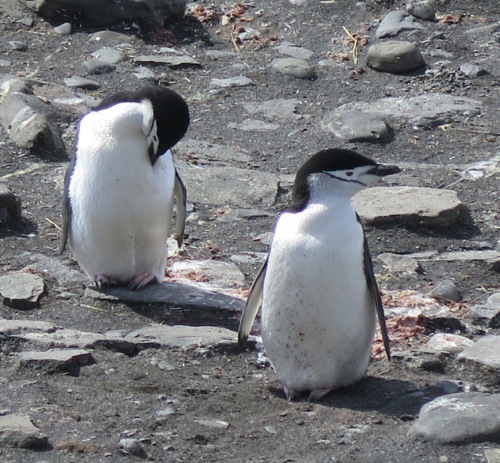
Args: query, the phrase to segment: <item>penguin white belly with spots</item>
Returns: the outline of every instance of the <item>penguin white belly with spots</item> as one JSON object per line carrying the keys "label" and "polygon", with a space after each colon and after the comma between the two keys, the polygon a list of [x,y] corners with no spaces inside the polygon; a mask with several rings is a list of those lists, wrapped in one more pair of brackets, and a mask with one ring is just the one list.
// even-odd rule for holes
{"label": "penguin white belly with spots", "polygon": [[288,398],[304,391],[310,391],[309,399],[318,399],[330,391],[356,383],[366,374],[375,331],[376,315],[378,317],[387,354],[390,359],[389,340],[385,324],[382,303],[374,275],[370,254],[361,223],[351,203],[351,197],[365,187],[375,183],[384,176],[399,172],[396,166],[382,165],[353,151],[334,149],[322,151],[311,157],[298,171],[292,193],[292,203],[279,218],[268,258],[262,267],[254,282],[240,321],[239,336],[240,346],[245,344],[258,310],[262,307],[261,332],[265,349]]}

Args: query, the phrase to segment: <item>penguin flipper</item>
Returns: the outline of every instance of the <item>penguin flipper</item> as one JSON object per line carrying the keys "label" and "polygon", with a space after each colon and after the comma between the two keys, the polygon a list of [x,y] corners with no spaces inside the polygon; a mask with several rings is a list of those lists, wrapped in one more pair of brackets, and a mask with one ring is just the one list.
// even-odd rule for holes
{"label": "penguin flipper", "polygon": [[262,299],[263,289],[267,268],[269,256],[268,256],[259,271],[251,287],[249,295],[241,317],[238,332],[238,342],[241,349],[245,346],[256,316],[262,304]]}
{"label": "penguin flipper", "polygon": [[68,238],[69,231],[71,227],[71,206],[69,196],[69,186],[70,180],[74,170],[76,154],[71,158],[70,163],[66,172],[64,182],[64,188],[62,206],[62,221],[61,232],[59,242],[59,246],[58,250],[59,254],[62,254],[66,246]]}
{"label": "penguin flipper", "polygon": [[187,192],[186,188],[181,179],[177,169],[175,169],[175,176],[174,193],[176,204],[176,227],[175,232],[176,238],[179,248],[182,246],[185,227],[186,213]]}
{"label": "penguin flipper", "polygon": [[364,241],[364,271],[368,287],[373,296],[376,308],[376,311],[380,327],[385,350],[389,360],[391,360],[390,345],[390,341],[387,330],[383,306],[378,286],[375,277],[373,269],[373,265],[367,241],[365,236]]}

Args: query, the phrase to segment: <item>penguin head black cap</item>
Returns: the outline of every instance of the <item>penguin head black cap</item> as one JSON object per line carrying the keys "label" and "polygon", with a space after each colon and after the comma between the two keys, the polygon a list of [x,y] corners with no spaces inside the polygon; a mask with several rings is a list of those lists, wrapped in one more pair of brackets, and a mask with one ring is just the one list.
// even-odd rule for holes
{"label": "penguin head black cap", "polygon": [[319,173],[324,173],[354,169],[360,167],[371,167],[366,173],[380,177],[401,172],[397,166],[379,164],[372,159],[351,150],[333,148],[320,151],[309,158],[299,169],[296,176],[292,192],[292,201],[288,210],[297,212],[305,208],[310,198],[310,187],[308,179],[312,174]]}
{"label": "penguin head black cap", "polygon": [[188,106],[184,99],[174,91],[170,89],[158,86],[150,85],[134,91],[127,91],[119,92],[104,98],[98,106],[93,110],[97,111],[108,108],[119,103],[132,102],[140,102],[148,99],[152,104],[154,116],[156,121],[159,143],[157,151],[158,155],[165,153],[168,149],[172,148],[185,134],[189,126],[190,118]]}

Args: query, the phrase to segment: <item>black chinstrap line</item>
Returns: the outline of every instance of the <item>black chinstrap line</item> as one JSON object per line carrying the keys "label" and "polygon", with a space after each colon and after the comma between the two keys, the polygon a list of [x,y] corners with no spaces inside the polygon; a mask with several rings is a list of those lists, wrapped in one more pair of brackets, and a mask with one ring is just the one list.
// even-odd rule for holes
{"label": "black chinstrap line", "polygon": [[340,177],[338,177],[326,171],[323,171],[321,172],[332,178],[346,182],[357,183],[365,187],[367,187],[367,185],[362,182],[358,180],[345,179]]}

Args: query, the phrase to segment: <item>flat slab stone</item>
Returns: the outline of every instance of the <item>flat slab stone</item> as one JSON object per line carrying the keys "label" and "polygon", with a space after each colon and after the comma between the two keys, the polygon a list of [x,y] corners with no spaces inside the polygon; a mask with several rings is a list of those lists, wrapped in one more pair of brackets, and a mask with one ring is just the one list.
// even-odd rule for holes
{"label": "flat slab stone", "polygon": [[4,335],[15,335],[24,333],[29,332],[31,333],[36,332],[47,333],[51,333],[56,331],[56,326],[49,322],[40,321],[22,320],[14,320],[0,319],[0,333]]}
{"label": "flat slab stone", "polygon": [[30,264],[23,268],[23,272],[40,274],[56,279],[59,285],[75,284],[87,282],[88,278],[82,273],[75,268],[67,267],[60,259],[47,256],[40,254],[34,254],[30,256]]}
{"label": "flat slab stone", "polygon": [[500,336],[490,335],[481,338],[472,345],[460,353],[457,360],[480,367],[481,366],[487,367],[495,371],[498,376],[498,381],[500,384]]}
{"label": "flat slab stone", "polygon": [[[244,163],[250,162],[252,158],[245,150],[231,146],[214,143],[209,142],[205,140],[191,139],[184,139],[175,146],[176,153],[182,154],[183,158],[191,159],[195,160],[199,163],[205,163],[213,165],[228,165],[237,161]],[[189,200],[191,200],[191,190],[189,193]]]}
{"label": "flat slab stone", "polygon": [[403,224],[445,226],[456,223],[459,218],[464,205],[459,199],[455,191],[417,187],[373,187],[357,193],[353,199],[353,204],[361,217],[374,224],[387,224],[394,223]]}
{"label": "flat slab stone", "polygon": [[134,62],[138,63],[161,64],[167,65],[172,68],[187,67],[200,67],[201,63],[197,60],[191,56],[185,55],[180,56],[175,54],[170,55],[141,55],[134,58]]}
{"label": "flat slab stone", "polygon": [[466,348],[471,346],[475,343],[466,337],[450,333],[437,333],[432,335],[426,344],[426,347],[436,352],[442,352],[447,353],[454,354],[458,353],[462,351]]}
{"label": "flat slab stone", "polygon": [[127,55],[123,51],[110,47],[105,47],[96,51],[91,54],[93,58],[111,64],[115,64],[119,63],[128,59]]}
{"label": "flat slab stone", "polygon": [[41,432],[32,422],[29,416],[21,415],[6,415],[4,416],[0,416],[0,447],[7,446],[18,448],[33,449],[43,449],[49,446],[48,437]]}
{"label": "flat slab stone", "polygon": [[376,30],[376,38],[394,37],[404,31],[412,31],[425,29],[421,24],[420,24],[408,13],[402,10],[390,11],[383,19]]}
{"label": "flat slab stone", "polygon": [[369,102],[354,102],[345,104],[338,107],[335,111],[344,110],[354,110],[381,115],[386,117],[391,121],[404,122],[415,126],[432,127],[451,122],[457,119],[462,120],[467,117],[481,114],[482,102],[464,97],[438,93],[430,93],[422,95],[406,98],[389,97]]}
{"label": "flat slab stone", "polygon": [[85,296],[96,299],[140,303],[159,303],[178,308],[188,308],[212,310],[225,310],[231,312],[239,312],[243,307],[244,303],[243,299],[227,295],[219,292],[209,291],[194,285],[167,281],[159,285],[150,285],[138,291],[131,291],[123,287],[112,287],[99,290],[90,287],[85,290]]}
{"label": "flat slab stone", "polygon": [[278,189],[278,178],[275,174],[231,167],[207,167],[201,168],[180,163],[176,163],[177,167],[189,193],[189,201],[209,205],[229,205],[249,209],[257,207],[262,208],[270,207],[274,203]]}
{"label": "flat slab stone", "polygon": [[43,280],[40,276],[28,273],[20,272],[15,272],[8,275],[0,276],[0,294],[4,304],[16,309],[29,310],[38,307],[40,299],[45,290],[45,285]]}
{"label": "flat slab stone", "polygon": [[210,85],[216,87],[224,88],[237,87],[242,87],[251,85],[255,85],[253,81],[249,78],[245,76],[236,76],[232,77],[223,79],[217,79],[215,78],[211,80]]}
{"label": "flat slab stone", "polygon": [[89,351],[82,349],[49,349],[51,350],[41,352],[35,351],[29,351],[18,353],[18,368],[29,368],[46,371],[48,373],[64,372],[76,376],[79,374],[81,366],[89,365],[96,362]]}
{"label": "flat slab stone", "polygon": [[211,260],[197,261],[175,261],[172,266],[170,272],[173,277],[177,280],[180,278],[185,278],[189,284],[189,279],[194,279],[199,286],[205,287],[204,282],[206,282],[206,289],[211,290],[234,288],[242,288],[245,284],[245,276],[234,263],[223,262]]}
{"label": "flat slab stone", "polygon": [[301,103],[299,99],[273,99],[260,102],[246,102],[242,104],[246,112],[253,116],[259,116],[269,121],[273,121],[287,119],[299,119],[303,117],[296,112]]}
{"label": "flat slab stone", "polygon": [[64,84],[71,88],[81,88],[91,90],[95,90],[101,87],[101,84],[95,81],[78,76],[73,76],[68,78],[64,79]]}
{"label": "flat slab stone", "polygon": [[431,442],[461,444],[484,442],[500,442],[500,394],[458,393],[440,397],[425,405],[421,408],[418,419],[409,431],[411,435],[420,437]]}
{"label": "flat slab stone", "polygon": [[389,136],[389,128],[383,116],[377,114],[369,113],[353,110],[348,110],[344,111],[335,111],[327,115],[323,120],[321,124],[322,129],[332,133],[336,138],[353,142],[356,141],[377,141],[386,140]]}
{"label": "flat slab stone", "polygon": [[236,343],[238,333],[224,328],[207,326],[193,326],[177,325],[173,326],[163,325],[156,325],[150,327],[142,328],[127,335],[125,339],[133,342],[137,344],[143,343],[145,348],[148,344],[159,345],[165,347],[186,349],[196,347],[209,347],[221,343]]}

